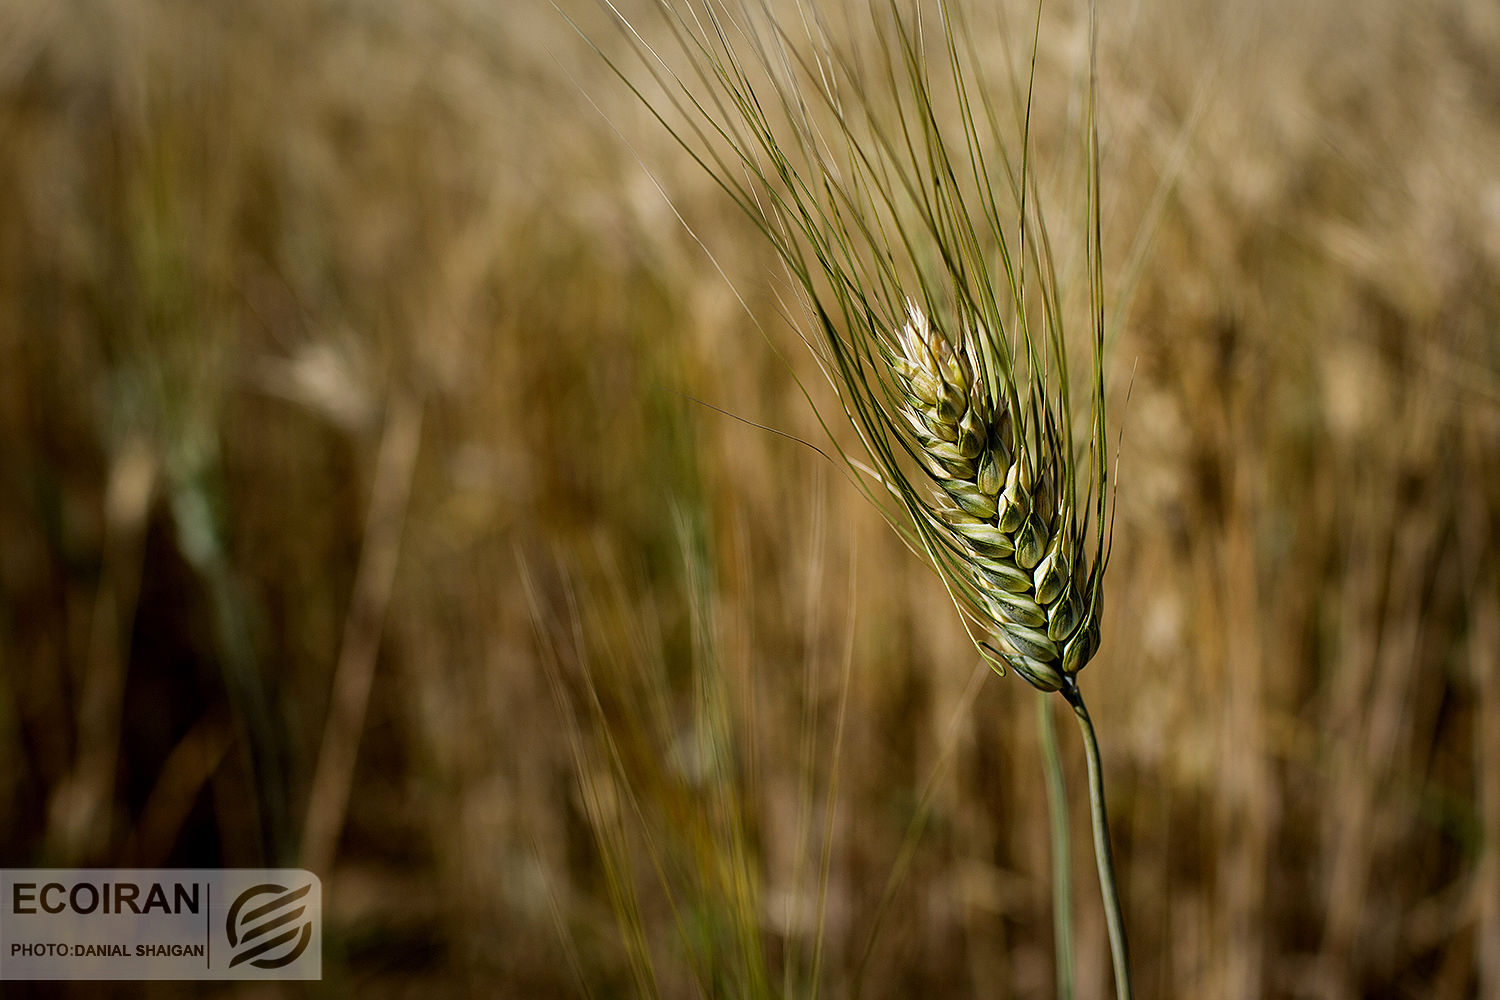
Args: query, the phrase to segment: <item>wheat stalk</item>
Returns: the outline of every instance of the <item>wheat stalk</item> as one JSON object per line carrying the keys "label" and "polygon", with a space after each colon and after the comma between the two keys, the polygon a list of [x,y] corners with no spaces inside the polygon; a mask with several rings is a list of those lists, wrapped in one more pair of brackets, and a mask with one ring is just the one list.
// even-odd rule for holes
{"label": "wheat stalk", "polygon": [[1103,573],[1108,559],[1109,512],[1103,375],[1104,303],[1100,239],[1098,148],[1092,65],[1087,108],[1086,245],[1091,408],[1086,453],[1075,441],[1062,291],[1029,160],[1030,84],[1013,83],[1015,130],[1006,132],[958,12],[945,0],[934,2],[935,32],[914,1],[868,0],[872,53],[836,43],[828,12],[813,0],[786,0],[793,14],[783,20],[765,0],[658,0],[681,59],[662,54],[607,0],[599,1],[615,13],[651,83],[605,56],[620,78],[758,227],[780,260],[802,312],[801,327],[866,455],[851,457],[828,435],[862,491],[943,580],[977,648],[999,673],[1011,668],[1042,692],[1060,692],[1073,708],[1085,736],[1096,847],[1119,997],[1130,997],[1129,969],[1109,846],[1097,741],[1075,679],[1100,645]]}

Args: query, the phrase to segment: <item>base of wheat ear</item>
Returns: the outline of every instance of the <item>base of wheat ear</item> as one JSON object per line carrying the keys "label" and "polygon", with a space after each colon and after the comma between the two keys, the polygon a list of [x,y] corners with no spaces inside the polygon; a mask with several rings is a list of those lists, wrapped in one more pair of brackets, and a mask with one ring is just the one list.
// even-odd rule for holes
{"label": "base of wheat ear", "polygon": [[[928,513],[939,537],[959,557],[951,560],[969,617],[994,635],[996,647],[980,639],[980,646],[1040,690],[1055,691],[1065,688],[1099,648],[1100,594],[1073,513],[1071,456],[1065,452],[1058,418],[1041,396],[1006,400],[987,377],[974,333],[950,339],[937,331],[917,304],[908,303],[908,321],[898,332],[890,363],[901,392],[901,410],[916,454],[936,486]],[[1025,406],[1023,420],[1011,410]]]}

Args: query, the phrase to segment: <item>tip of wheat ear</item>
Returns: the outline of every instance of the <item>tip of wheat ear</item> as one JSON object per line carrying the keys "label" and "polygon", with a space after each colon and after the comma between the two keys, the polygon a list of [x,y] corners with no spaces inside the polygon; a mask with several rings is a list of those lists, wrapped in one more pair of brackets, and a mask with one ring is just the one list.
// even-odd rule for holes
{"label": "tip of wheat ear", "polygon": [[918,305],[908,301],[908,321],[897,331],[890,364],[902,393],[900,416],[934,485],[934,502],[928,509],[936,528],[947,537],[960,557],[954,564],[972,612],[991,633],[997,645],[980,642],[993,661],[1009,666],[1035,687],[1057,691],[1092,657],[1099,644],[1098,595],[1089,598],[1087,556],[1081,546],[1072,512],[1064,509],[1065,463],[1073,458],[1049,447],[1028,446],[1005,402],[991,397],[973,334],[951,339],[938,332]]}

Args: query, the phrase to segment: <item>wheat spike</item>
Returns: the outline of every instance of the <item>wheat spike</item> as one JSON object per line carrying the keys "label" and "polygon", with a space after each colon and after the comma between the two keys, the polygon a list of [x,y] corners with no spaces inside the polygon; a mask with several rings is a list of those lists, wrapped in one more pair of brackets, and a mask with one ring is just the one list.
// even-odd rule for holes
{"label": "wheat spike", "polygon": [[[865,453],[851,457],[825,427],[854,484],[940,576],[976,646],[1000,673],[1009,667],[1043,692],[1062,692],[1085,736],[1095,843],[1118,998],[1131,997],[1128,955],[1113,867],[1097,741],[1075,676],[1100,648],[1101,593],[1112,533],[1104,383],[1104,307],[1093,1],[1089,2],[1090,53],[1082,246],[1087,275],[1090,407],[1087,435],[1075,435],[1063,293],[1030,153],[1032,79],[1013,78],[1019,136],[1012,136],[992,95],[1004,78],[966,35],[968,3],[869,3],[873,55],[832,38],[820,0],[796,3],[797,19],[783,22],[764,0],[660,0],[688,72],[682,73],[621,19],[653,85],[669,96],[660,102],[612,63],[619,76],[766,236],[803,311],[806,337]],[[1033,75],[1041,22],[1040,4],[1031,48]]]}
{"label": "wheat spike", "polygon": [[1000,659],[1040,690],[1056,691],[1089,660],[1099,645],[1097,593],[1089,610],[1085,595],[1093,592],[1070,505],[1059,490],[1067,478],[1059,465],[1070,458],[1057,450],[1057,422],[1045,402],[1031,407],[1041,418],[1040,445],[1029,447],[1004,399],[993,399],[972,334],[950,339],[937,331],[918,305],[908,302],[908,321],[898,332],[890,363],[902,392],[903,414],[913,442],[936,486],[931,512],[962,557],[957,562],[1001,646]]}

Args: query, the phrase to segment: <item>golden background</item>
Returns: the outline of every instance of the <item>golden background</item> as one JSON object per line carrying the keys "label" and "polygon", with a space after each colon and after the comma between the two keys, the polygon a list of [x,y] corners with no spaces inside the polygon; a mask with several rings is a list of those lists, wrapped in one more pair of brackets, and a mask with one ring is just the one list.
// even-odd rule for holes
{"label": "golden background", "polygon": [[[780,311],[769,249],[550,5],[536,0],[11,1],[0,7],[0,762],[0,860],[7,866],[309,866],[325,882],[324,984],[234,989],[235,995],[622,996],[651,981],[663,996],[776,994],[881,997],[1047,997],[1053,980],[1046,812],[1031,690],[981,672],[942,587],[816,451],[705,406],[824,444],[795,372],[826,414],[836,405]],[[1500,5],[1478,0],[1222,3],[1140,0],[1100,5],[1105,271],[1115,322],[1107,367],[1120,492],[1101,653],[1081,676],[1101,737],[1139,997],[1486,998],[1500,993]],[[1079,9],[1054,3],[1042,21],[1035,134],[1042,163],[1074,128],[1088,47]],[[1080,997],[1110,989],[1075,731],[1062,729],[1072,800]],[[614,59],[625,40],[590,0],[560,7]],[[118,985],[111,996],[193,994],[190,984]],[[1004,6],[1024,48],[1030,9]],[[98,995],[33,984],[29,995]]]}

